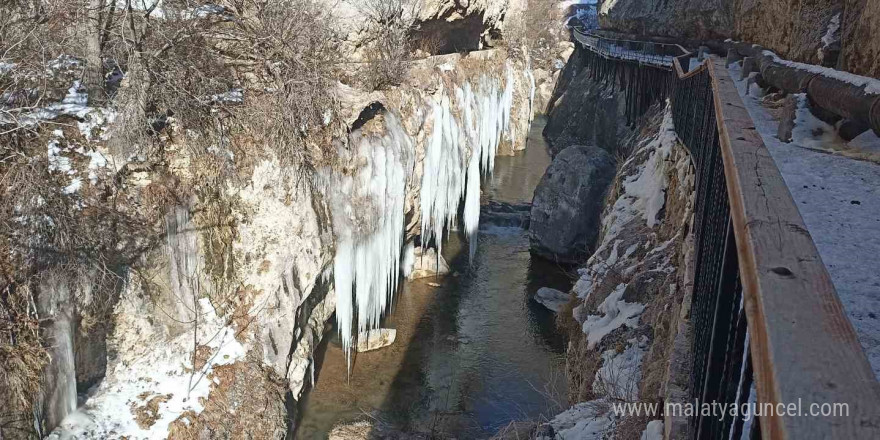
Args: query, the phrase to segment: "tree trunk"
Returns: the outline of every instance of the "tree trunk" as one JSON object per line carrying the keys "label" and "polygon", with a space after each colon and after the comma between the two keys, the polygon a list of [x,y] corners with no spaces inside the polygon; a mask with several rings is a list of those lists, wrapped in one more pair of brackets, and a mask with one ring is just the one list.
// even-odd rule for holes
{"label": "tree trunk", "polygon": [[102,26],[101,13],[104,7],[104,0],[89,0],[87,7],[87,19],[85,25],[86,45],[85,43],[86,52],[85,56],[86,60],[86,65],[84,75],[84,85],[88,91],[89,103],[92,105],[100,104],[106,101],[106,94],[104,86],[104,77],[101,44]]}

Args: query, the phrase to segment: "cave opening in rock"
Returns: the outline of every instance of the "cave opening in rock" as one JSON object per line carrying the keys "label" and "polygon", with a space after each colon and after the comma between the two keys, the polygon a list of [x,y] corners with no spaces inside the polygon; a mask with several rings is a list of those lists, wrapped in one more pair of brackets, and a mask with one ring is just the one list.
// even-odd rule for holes
{"label": "cave opening in rock", "polygon": [[410,34],[415,49],[431,55],[441,55],[465,52],[481,49],[481,41],[484,28],[483,21],[485,16],[481,13],[464,16],[458,19],[449,16],[445,16],[419,22]]}

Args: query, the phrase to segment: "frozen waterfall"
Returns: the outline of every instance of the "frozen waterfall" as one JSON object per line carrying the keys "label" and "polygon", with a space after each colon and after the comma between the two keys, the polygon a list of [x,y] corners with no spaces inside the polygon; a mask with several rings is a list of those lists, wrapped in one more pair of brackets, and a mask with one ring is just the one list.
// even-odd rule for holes
{"label": "frozen waterfall", "polygon": [[[397,116],[388,111],[382,115],[385,126],[384,134],[357,130],[350,135],[351,151],[340,151],[343,162],[353,164],[351,172],[324,171],[322,178],[332,215],[337,247],[333,266],[337,305],[337,321],[344,351],[350,354],[354,335],[376,328],[391,303],[401,268],[407,187],[414,175],[417,137],[406,132]],[[492,172],[497,148],[505,137],[513,143],[511,119],[515,80],[513,66],[508,62],[503,79],[484,75],[476,86],[467,83],[450,91],[442,89],[426,103],[424,126],[428,127],[420,192],[421,240],[424,246],[433,239],[440,253],[444,232],[455,225],[459,206],[464,200],[463,223],[471,244],[471,257],[475,250],[480,211],[480,177]]]}

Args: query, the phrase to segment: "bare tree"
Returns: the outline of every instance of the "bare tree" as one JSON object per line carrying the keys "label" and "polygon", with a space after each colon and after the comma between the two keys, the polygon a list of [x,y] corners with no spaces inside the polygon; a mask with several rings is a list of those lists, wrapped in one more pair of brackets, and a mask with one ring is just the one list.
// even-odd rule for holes
{"label": "bare tree", "polygon": [[112,13],[104,13],[104,0],[88,0],[86,15],[87,19],[83,23],[85,40],[85,53],[86,65],[84,73],[84,83],[88,93],[90,103],[97,104],[105,101],[104,77],[101,40],[103,32],[102,17],[106,17],[109,22]]}

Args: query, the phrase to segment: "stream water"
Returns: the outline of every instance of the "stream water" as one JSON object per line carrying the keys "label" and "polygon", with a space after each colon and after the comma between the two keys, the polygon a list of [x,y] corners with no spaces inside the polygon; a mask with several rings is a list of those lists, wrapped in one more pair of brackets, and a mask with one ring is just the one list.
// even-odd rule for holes
{"label": "stream water", "polygon": [[[530,256],[525,229],[483,222],[480,229],[478,247],[472,263],[468,261],[467,243],[453,233],[442,249],[454,273],[448,276],[404,282],[383,327],[397,329],[397,341],[390,347],[355,355],[349,379],[345,359],[334,332],[317,351],[317,383],[301,403],[297,439],[324,439],[335,425],[369,417],[375,418],[397,430],[430,433],[439,437],[488,438],[513,421],[536,420],[559,411],[566,402],[567,386],[564,369],[564,339],[555,327],[555,315],[531,299],[538,288],[546,286],[568,291],[572,282],[562,267]],[[541,132],[544,124],[540,119],[533,122],[527,149],[513,157],[497,157],[494,175],[483,184],[483,204],[492,201],[510,203],[531,202],[533,192],[550,161]]]}

